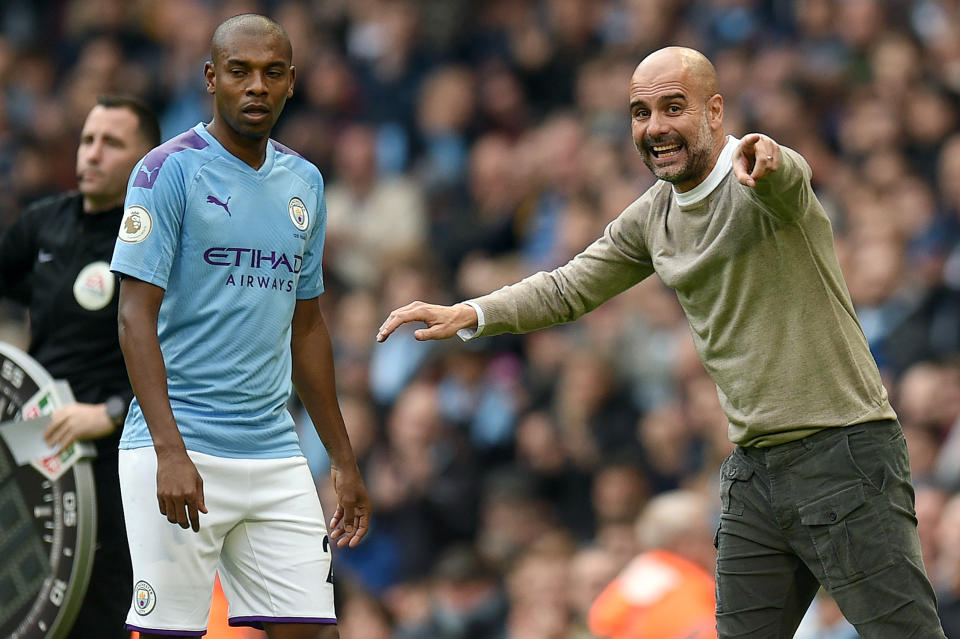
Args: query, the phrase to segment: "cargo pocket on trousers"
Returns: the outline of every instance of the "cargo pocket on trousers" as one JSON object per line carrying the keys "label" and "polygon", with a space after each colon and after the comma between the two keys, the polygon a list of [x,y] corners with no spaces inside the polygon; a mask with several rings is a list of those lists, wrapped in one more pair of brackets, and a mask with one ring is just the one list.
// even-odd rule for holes
{"label": "cargo pocket on trousers", "polygon": [[854,581],[883,567],[886,543],[884,530],[878,518],[870,516],[873,510],[867,501],[862,484],[858,483],[843,488],[803,506],[798,509],[801,523],[808,528],[817,555],[821,563],[826,586],[837,587]]}
{"label": "cargo pocket on trousers", "polygon": [[745,490],[744,482],[748,481],[753,474],[754,470],[749,464],[731,454],[723,463],[721,467],[720,488],[722,507],[722,513],[739,516],[743,515],[744,509],[744,502],[741,491]]}

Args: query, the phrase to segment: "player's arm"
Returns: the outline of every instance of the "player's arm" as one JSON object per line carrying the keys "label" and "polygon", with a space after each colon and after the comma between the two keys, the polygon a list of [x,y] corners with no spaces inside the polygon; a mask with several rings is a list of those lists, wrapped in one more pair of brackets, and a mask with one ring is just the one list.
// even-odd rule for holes
{"label": "player's arm", "polygon": [[308,412],[327,451],[331,462],[331,474],[338,500],[337,508],[330,522],[330,538],[339,540],[337,544],[355,546],[366,534],[370,524],[371,506],[344,424],[336,394],[332,347],[328,330],[319,308],[318,298],[297,300],[292,322],[291,341],[293,382],[300,398]]}
{"label": "player's arm", "polygon": [[164,289],[132,277],[124,277],[121,281],[119,297],[119,341],[126,362],[129,378],[153,440],[157,459],[157,494],[160,512],[172,523],[177,523],[183,528],[191,527],[195,531],[199,530],[199,512],[207,513],[203,496],[202,479],[188,455],[170,406],[165,367],[158,339],[157,326],[160,306],[164,295]]}

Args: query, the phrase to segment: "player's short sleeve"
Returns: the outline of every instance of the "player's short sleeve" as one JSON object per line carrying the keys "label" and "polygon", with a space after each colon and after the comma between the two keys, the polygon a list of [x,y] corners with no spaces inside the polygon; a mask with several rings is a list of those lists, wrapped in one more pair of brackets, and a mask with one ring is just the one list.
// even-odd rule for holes
{"label": "player's short sleeve", "polygon": [[310,299],[318,296],[323,293],[324,289],[322,271],[322,261],[327,219],[325,198],[324,198],[321,183],[315,202],[316,215],[314,224],[311,224],[311,230],[305,247],[302,270],[299,275],[296,295],[297,299]]}
{"label": "player's short sleeve", "polygon": [[183,168],[180,163],[169,158],[150,172],[147,167],[151,166],[151,154],[146,156],[134,169],[129,181],[125,203],[125,208],[110,268],[121,276],[128,275],[166,289],[174,258],[177,251],[185,207],[187,186]]}

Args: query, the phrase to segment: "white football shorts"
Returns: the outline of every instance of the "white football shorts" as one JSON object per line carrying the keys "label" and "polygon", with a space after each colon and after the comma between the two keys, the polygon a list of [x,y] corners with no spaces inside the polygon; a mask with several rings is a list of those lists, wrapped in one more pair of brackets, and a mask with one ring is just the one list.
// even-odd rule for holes
{"label": "white football shorts", "polygon": [[202,479],[207,514],[200,513],[200,532],[171,523],[160,513],[156,493],[156,457],[153,447],[119,450],[119,475],[135,583],[132,604],[126,620],[129,630],[202,636],[206,631],[216,571],[229,604],[229,624],[262,628],[262,622],[336,624],[330,546],[322,510],[306,460],[302,456],[274,459],[240,459],[224,458],[188,451]]}

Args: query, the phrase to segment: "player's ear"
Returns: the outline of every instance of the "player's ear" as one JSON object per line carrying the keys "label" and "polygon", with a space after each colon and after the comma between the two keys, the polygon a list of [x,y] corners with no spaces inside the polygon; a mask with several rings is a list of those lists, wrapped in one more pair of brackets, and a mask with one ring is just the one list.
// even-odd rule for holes
{"label": "player's ear", "polygon": [[288,99],[292,97],[296,78],[296,71],[295,66],[291,65],[289,71],[290,69],[290,83],[287,94]]}
{"label": "player's ear", "polygon": [[215,71],[214,62],[207,60],[204,65],[204,73],[206,88],[207,92],[212,95],[215,94]]}

